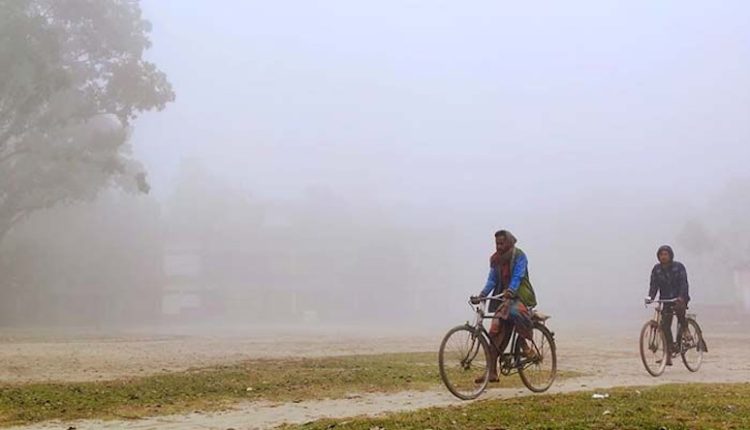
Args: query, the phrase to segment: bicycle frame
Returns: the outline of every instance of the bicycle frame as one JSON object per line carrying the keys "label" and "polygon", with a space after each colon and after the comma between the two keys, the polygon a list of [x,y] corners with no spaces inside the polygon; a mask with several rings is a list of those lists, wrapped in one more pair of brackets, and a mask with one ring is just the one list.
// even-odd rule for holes
{"label": "bicycle frame", "polygon": [[[677,299],[667,299],[663,300],[656,300],[649,302],[650,301],[645,302],[646,306],[652,302],[657,303],[654,309],[655,313],[651,321],[655,321],[658,328],[661,329],[662,325],[662,317],[664,310],[663,304],[668,303],[675,303]],[[679,340],[674,338],[679,336],[682,328],[678,319],[677,324],[676,331],[673,338],[673,343],[678,344]],[[672,358],[676,357],[679,353],[679,348],[673,348],[674,344],[670,346],[671,354]],[[649,344],[651,344],[653,340],[649,340]],[[695,316],[692,313],[690,316],[691,317]],[[686,318],[688,317],[686,314]]]}
{"label": "bicycle frame", "polygon": [[[508,329],[503,331],[510,350],[501,354],[498,345],[494,344],[484,322],[488,319],[493,320],[501,316],[487,315],[486,302],[490,300],[504,300],[501,295],[493,297],[473,297],[468,301],[476,315],[472,323],[469,319],[465,324],[454,327],[447,332],[440,345],[438,360],[441,378],[450,392],[462,400],[473,400],[486,389],[489,382],[495,382],[495,371],[505,376],[518,373],[524,385],[533,392],[544,392],[551,386],[557,373],[556,349],[553,334],[544,323],[550,316],[539,313],[532,313],[531,317],[534,322],[533,335],[527,340],[510,324],[502,324]],[[475,378],[470,372],[481,369],[484,373]],[[549,353],[545,347],[549,343]]]}
{"label": "bicycle frame", "polygon": [[[519,367],[523,365],[521,358],[515,352],[518,346],[518,335],[514,326],[512,330],[510,340],[506,346],[508,352],[503,352],[501,355],[497,346],[492,341],[488,331],[484,326],[484,320],[500,319],[492,315],[486,315],[484,308],[485,304],[475,305],[470,303],[476,313],[475,323],[472,327],[474,331],[475,336],[483,336],[492,350],[499,360],[499,370],[501,374],[507,376],[517,372]],[[492,300],[503,301],[501,294],[496,296],[490,296],[481,299],[486,303]],[[469,362],[475,358],[479,350],[478,344],[476,350],[470,357]]]}
{"label": "bicycle frame", "polygon": [[[694,372],[698,371],[703,359],[703,353],[707,351],[701,328],[697,322],[695,313],[685,313],[685,320],[681,323],[678,317],[676,324],[676,332],[672,332],[673,336],[668,336],[667,330],[672,331],[672,327],[664,327],[665,318],[671,318],[674,314],[674,309],[668,308],[663,304],[675,302],[679,299],[672,299],[653,301],[648,296],[645,300],[645,306],[656,303],[653,317],[645,323],[641,332],[640,345],[641,358],[646,369],[652,376],[657,377],[663,373],[666,364],[670,364],[671,359],[681,356],[683,362],[689,371]],[[697,351],[697,355],[689,352],[694,349]],[[664,347],[659,347],[662,342]],[[649,350],[653,356],[649,356]]]}

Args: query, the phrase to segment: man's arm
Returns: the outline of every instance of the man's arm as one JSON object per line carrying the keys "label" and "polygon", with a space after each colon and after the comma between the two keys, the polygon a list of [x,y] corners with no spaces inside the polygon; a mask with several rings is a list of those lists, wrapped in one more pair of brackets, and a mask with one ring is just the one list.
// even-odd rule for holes
{"label": "man's arm", "polygon": [[656,282],[655,269],[653,269],[651,275],[650,279],[650,283],[649,296],[651,300],[655,299],[658,288],[658,286]]}
{"label": "man's arm", "polygon": [[523,253],[516,258],[515,264],[512,270],[510,284],[508,288],[511,292],[515,294],[520,286],[522,278],[525,276],[527,270],[528,264],[527,258]]}
{"label": "man's arm", "polygon": [[486,284],[480,294],[480,297],[485,297],[489,295],[493,291],[497,285],[497,281],[498,277],[496,268],[492,267],[489,272]]}
{"label": "man's arm", "polygon": [[680,274],[678,286],[678,297],[682,298],[683,300],[687,300],[689,296],[688,291],[689,287],[687,274],[685,266],[681,264],[680,267]]}

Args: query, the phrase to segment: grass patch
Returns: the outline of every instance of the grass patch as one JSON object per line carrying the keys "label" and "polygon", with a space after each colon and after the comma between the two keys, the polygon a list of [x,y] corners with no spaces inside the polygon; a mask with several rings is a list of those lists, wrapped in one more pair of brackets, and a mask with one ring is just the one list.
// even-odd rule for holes
{"label": "grass patch", "polygon": [[[131,418],[203,410],[215,410],[225,408],[239,401],[267,400],[272,401],[296,401],[325,398],[342,398],[351,393],[388,392],[431,389],[440,386],[436,353],[401,353],[389,354],[297,359],[255,360],[239,364],[106,382],[28,384],[24,385],[0,385],[0,425],[22,424],[54,419],[68,420],[91,418]],[[501,379],[500,386],[511,387],[521,386],[520,379],[515,376]]]}
{"label": "grass patch", "polygon": [[524,397],[512,399],[479,401],[464,406],[427,409],[411,413],[390,414],[381,418],[343,420],[323,420],[299,426],[285,426],[284,430],[312,430],[335,429],[339,430],[460,429],[482,430],[551,429],[750,429],[750,383],[735,384],[676,384],[647,388],[620,388],[607,391],[611,397],[604,399],[592,399],[591,392]]}

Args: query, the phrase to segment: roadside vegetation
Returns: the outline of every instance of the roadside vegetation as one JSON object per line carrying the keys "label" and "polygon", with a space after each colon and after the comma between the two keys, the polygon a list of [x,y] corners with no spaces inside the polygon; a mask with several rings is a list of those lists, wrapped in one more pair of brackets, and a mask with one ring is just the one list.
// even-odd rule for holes
{"label": "roadside vegetation", "polygon": [[379,418],[362,418],[346,420],[322,420],[298,426],[286,426],[283,430],[322,430],[327,429],[356,430],[445,429],[478,430],[553,429],[667,429],[750,429],[750,383],[735,384],[676,384],[645,388],[619,388],[607,391],[608,397],[598,399],[592,398],[593,392],[521,397],[510,399],[479,401],[455,407],[433,408],[407,413],[390,414]]}

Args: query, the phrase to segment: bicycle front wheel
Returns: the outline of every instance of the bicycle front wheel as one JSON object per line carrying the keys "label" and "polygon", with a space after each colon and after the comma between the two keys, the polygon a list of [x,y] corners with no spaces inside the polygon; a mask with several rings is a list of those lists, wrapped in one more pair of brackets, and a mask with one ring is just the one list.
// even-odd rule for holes
{"label": "bicycle front wheel", "polygon": [[[543,324],[535,323],[532,334],[533,335],[531,340],[526,341],[530,351],[527,357],[521,358],[521,362],[519,368],[519,374],[525,386],[533,392],[543,392],[550,388],[555,379],[557,370],[556,353],[556,347],[552,333]],[[519,336],[519,341],[516,353],[518,357],[522,357]]]}
{"label": "bicycle front wheel", "polygon": [[680,341],[680,351],[682,360],[687,369],[692,372],[697,372],[702,364],[703,358],[703,351],[702,332],[697,322],[693,318],[688,318],[686,327],[681,328],[681,333],[678,338]]}
{"label": "bicycle front wheel", "polygon": [[666,365],[667,353],[666,345],[667,345],[663,331],[659,327],[656,322],[652,320],[645,323],[640,334],[640,353],[642,361],[648,373],[655,377],[659,376],[664,372]]}
{"label": "bicycle front wheel", "polygon": [[474,327],[463,325],[451,329],[445,336],[441,343],[439,353],[439,372],[442,380],[450,392],[460,399],[467,400],[475,399],[486,389],[489,379],[489,346],[483,335],[476,335]]}

